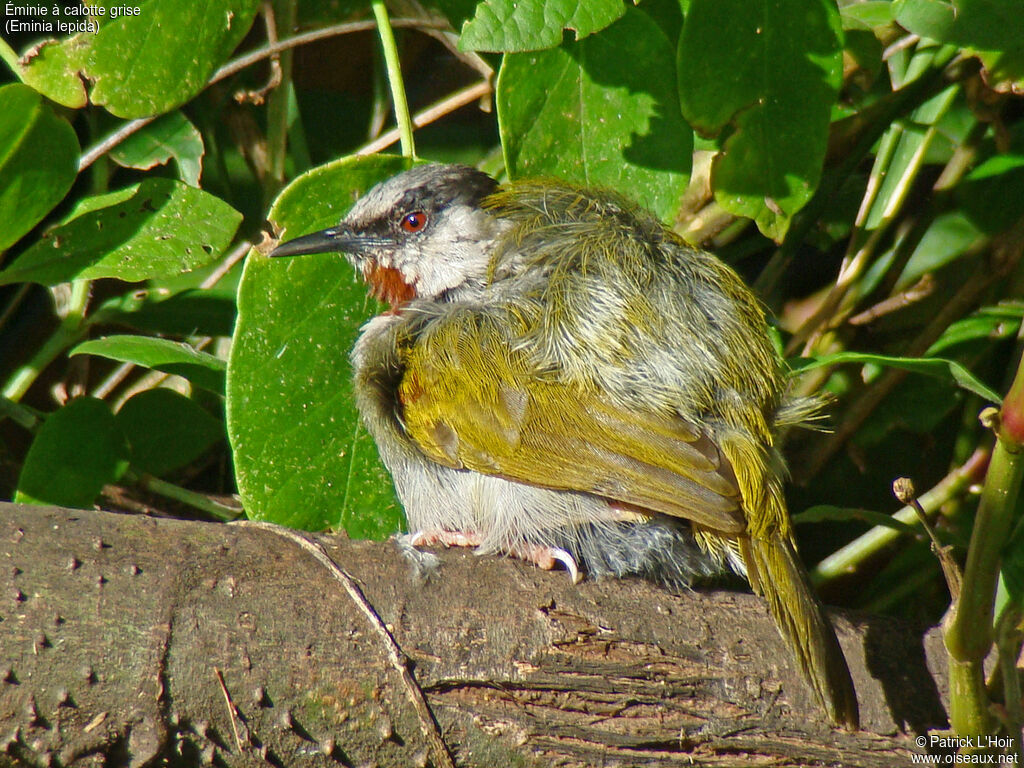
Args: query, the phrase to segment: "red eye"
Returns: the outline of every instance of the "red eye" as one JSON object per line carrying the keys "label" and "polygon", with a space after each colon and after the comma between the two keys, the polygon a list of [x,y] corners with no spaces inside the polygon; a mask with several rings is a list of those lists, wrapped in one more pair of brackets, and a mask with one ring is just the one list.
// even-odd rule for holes
{"label": "red eye", "polygon": [[416,233],[422,231],[427,224],[428,218],[425,212],[421,211],[415,211],[405,215],[402,219],[400,224],[402,229],[407,233]]}

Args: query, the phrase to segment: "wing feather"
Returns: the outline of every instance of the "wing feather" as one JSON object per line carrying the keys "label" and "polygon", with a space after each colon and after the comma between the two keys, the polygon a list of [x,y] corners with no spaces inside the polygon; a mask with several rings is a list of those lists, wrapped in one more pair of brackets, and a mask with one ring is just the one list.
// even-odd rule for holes
{"label": "wing feather", "polygon": [[406,368],[399,392],[404,427],[426,456],[440,463],[552,489],[592,493],[646,510],[681,517],[722,533],[736,535],[745,530],[740,491],[731,466],[705,431],[674,414],[625,410],[592,388],[532,370],[525,355],[492,338],[489,343],[468,343],[466,328],[454,323],[452,328],[432,333],[428,342],[407,346]]}

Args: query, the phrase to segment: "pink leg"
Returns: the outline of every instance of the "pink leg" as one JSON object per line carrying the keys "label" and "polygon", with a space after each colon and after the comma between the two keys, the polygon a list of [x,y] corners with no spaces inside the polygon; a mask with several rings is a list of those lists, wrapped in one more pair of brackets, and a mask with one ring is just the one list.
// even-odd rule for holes
{"label": "pink leg", "polygon": [[[531,563],[544,570],[553,570],[558,564],[562,565],[569,574],[573,583],[579,583],[581,579],[577,564],[571,554],[563,549],[538,545],[521,544],[506,551],[509,556]],[[409,536],[409,544],[415,547],[441,544],[446,547],[478,547],[483,543],[480,534],[468,532],[437,530],[419,531]]]}

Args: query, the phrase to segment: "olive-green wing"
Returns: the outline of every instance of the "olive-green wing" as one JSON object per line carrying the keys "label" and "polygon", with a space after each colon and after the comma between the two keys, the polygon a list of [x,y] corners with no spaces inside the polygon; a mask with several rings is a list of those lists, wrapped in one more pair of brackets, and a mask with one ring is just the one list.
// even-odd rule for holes
{"label": "olive-green wing", "polygon": [[592,493],[646,510],[684,518],[711,529],[735,536],[745,531],[740,492],[731,467],[708,435],[675,415],[624,410],[589,388],[538,375],[503,344],[470,344],[463,338],[450,338],[451,343],[415,345],[405,355],[406,370],[399,391],[404,428],[428,458],[448,466],[468,469],[542,487]]}

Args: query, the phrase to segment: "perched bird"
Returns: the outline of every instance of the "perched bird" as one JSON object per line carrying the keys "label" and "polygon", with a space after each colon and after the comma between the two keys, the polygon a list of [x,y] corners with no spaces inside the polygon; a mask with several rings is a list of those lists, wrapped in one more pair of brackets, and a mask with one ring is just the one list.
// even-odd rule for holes
{"label": "perched bird", "polygon": [[859,715],[853,684],[839,645],[798,557],[783,493],[784,465],[774,444],[777,428],[806,420],[817,405],[786,396],[786,373],[769,339],[763,310],[739,277],[715,256],[689,247],[651,214],[615,194],[556,182],[517,182],[501,187],[486,174],[465,166],[429,164],[401,173],[368,191],[337,226],[278,245],[272,257],[332,251],[345,253],[389,311],[366,323],[352,353],[358,409],[391,474],[408,519],[412,543],[472,546],[482,553],[506,553],[549,568],[562,563],[577,580],[579,569],[597,576],[634,574],[679,586],[733,568],[763,597],[816,696],[834,723],[856,729]]}

